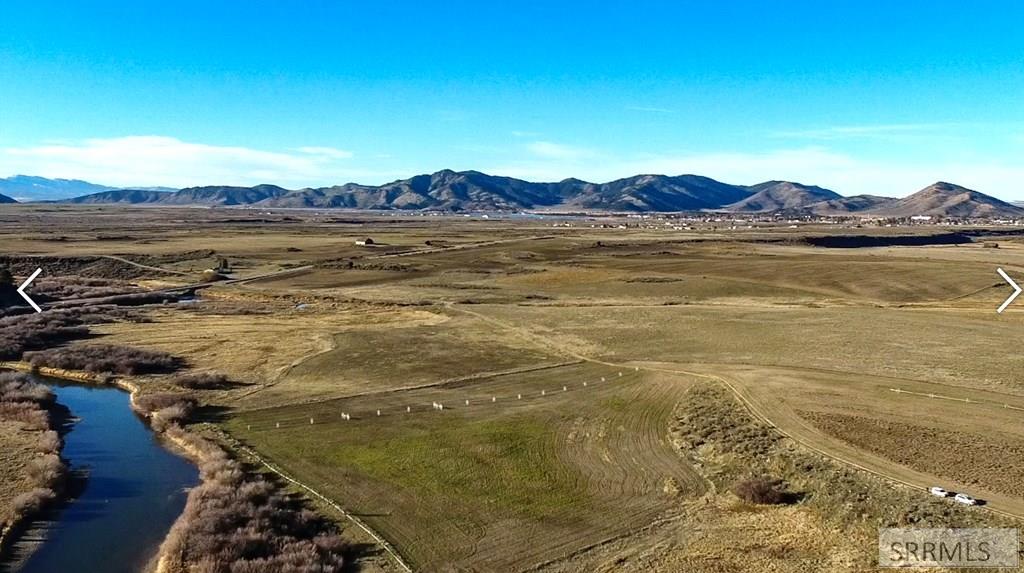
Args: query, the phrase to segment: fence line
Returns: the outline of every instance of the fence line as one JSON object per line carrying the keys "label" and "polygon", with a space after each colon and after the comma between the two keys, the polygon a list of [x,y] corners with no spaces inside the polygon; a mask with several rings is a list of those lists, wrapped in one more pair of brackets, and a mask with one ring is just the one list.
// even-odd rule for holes
{"label": "fence line", "polygon": [[1024,411],[1024,407],[1013,406],[1009,404],[997,402],[990,400],[964,398],[960,398],[932,393],[917,392],[898,388],[889,388],[890,391],[899,394],[906,394],[930,398],[931,399],[938,399],[983,405],[996,405],[1008,409],[1020,411]]}
{"label": "fence line", "polygon": [[[428,412],[426,404],[418,405],[397,405],[391,409],[371,407],[361,416],[346,410],[320,416],[314,414],[310,417],[296,417],[270,421],[263,424],[247,424],[246,431],[264,431],[276,429],[283,429],[342,421],[356,421]],[[562,385],[560,389],[542,389],[531,395],[518,392],[514,396],[517,401],[532,398],[546,398],[566,392],[590,387],[586,380],[577,385]],[[512,401],[512,395],[502,395],[496,394],[490,396],[489,400],[484,397],[476,399],[463,399],[462,408],[469,408]],[[450,404],[435,401],[430,404],[430,411],[443,411],[454,409]],[[600,382],[621,381],[624,372],[620,371],[613,377],[600,377]]]}
{"label": "fence line", "polygon": [[337,511],[344,517],[356,525],[377,542],[383,550],[391,556],[400,569],[408,573],[412,573],[413,569],[403,558],[392,545],[360,519],[342,507],[336,502],[316,490],[310,486],[292,477],[279,467],[225,432],[218,432],[231,443],[233,447],[243,452],[252,459],[256,461],[281,478],[304,490],[310,495],[325,503]]}

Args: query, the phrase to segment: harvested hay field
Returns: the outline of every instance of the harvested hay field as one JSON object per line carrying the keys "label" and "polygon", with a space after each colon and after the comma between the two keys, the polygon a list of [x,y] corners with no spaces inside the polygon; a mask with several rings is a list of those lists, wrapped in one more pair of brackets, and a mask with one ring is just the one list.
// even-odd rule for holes
{"label": "harvested hay field", "polygon": [[1003,494],[1024,498],[1024,470],[1007,461],[1024,459],[1024,435],[1015,435],[958,432],[919,424],[904,423],[870,417],[810,412],[797,413],[828,434],[867,451],[922,472],[944,477],[975,487],[981,486]]}
{"label": "harvested hay field", "polygon": [[590,348],[589,355],[605,360],[794,367],[926,381],[1024,396],[1024,387],[1018,374],[1024,366],[1024,355],[1006,352],[1005,343],[1024,329],[1024,314],[1001,316],[993,312],[997,302],[986,312],[964,309],[902,308],[850,305],[789,306],[760,304],[604,307],[582,306],[472,305],[472,311],[547,337],[553,344],[570,343],[577,348]]}

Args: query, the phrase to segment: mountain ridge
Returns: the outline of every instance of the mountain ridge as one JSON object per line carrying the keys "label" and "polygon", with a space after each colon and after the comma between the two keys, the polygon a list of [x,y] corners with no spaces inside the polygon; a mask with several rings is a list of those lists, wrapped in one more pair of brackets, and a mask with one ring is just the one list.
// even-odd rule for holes
{"label": "mountain ridge", "polygon": [[821,202],[843,199],[841,195],[831,190],[816,186],[810,186],[788,181],[770,181],[748,187],[754,194],[723,209],[728,212],[739,213],[756,213],[789,212],[799,211]]}
{"label": "mountain ridge", "polygon": [[597,184],[573,178],[555,182],[533,182],[474,171],[455,171],[446,169],[430,174],[423,174],[378,185],[351,183],[326,187],[290,190],[276,185],[234,186],[221,185],[192,187],[171,191],[146,188],[109,189],[56,202],[79,204],[197,205],[202,206],[247,206],[277,208],[339,208],[381,210],[492,211],[541,210],[583,210],[627,212],[708,212],[743,214],[774,214],[840,217],[903,217],[925,215],[973,218],[1024,218],[1024,208],[952,183],[938,182],[902,199],[870,195],[844,196],[823,187],[788,181],[773,180],[753,185],[736,185],[693,174],[675,175],[642,174]]}
{"label": "mountain ridge", "polygon": [[968,188],[947,182],[939,181],[922,189],[915,193],[886,205],[869,209],[866,213],[888,217],[939,216],[965,218],[1005,218],[1024,217],[1024,208],[1020,207]]}
{"label": "mountain ridge", "polygon": [[[50,178],[20,174],[0,179],[0,194],[6,195],[19,201],[38,201],[70,199],[86,195],[118,190],[122,188],[97,184],[77,179]],[[155,187],[135,187],[136,190],[157,191],[174,191],[174,189]]]}

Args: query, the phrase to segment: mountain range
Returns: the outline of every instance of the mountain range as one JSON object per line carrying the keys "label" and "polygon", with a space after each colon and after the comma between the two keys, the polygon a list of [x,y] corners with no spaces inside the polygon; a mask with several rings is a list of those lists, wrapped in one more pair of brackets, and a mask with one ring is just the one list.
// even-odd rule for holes
{"label": "mountain range", "polygon": [[[0,178],[0,195],[22,202],[58,200],[113,190],[118,188],[95,184],[85,181],[73,179],[51,179],[43,177],[23,175],[15,175],[7,178]],[[170,188],[144,188],[148,190],[165,191],[175,191]]]}
{"label": "mountain range", "polygon": [[[698,211],[727,213],[881,217],[938,216],[970,218],[1024,218],[1024,208],[955,184],[939,182],[901,199],[870,195],[844,197],[826,188],[785,181],[771,181],[749,186],[728,184],[698,175],[639,175],[604,183],[592,183],[573,178],[547,184],[469,171],[444,170],[375,186],[352,183],[337,186],[289,190],[275,185],[191,187],[175,191],[160,189],[106,189],[58,201],[76,204],[130,204],[275,207],[280,208],[339,208],[389,210],[500,211],[537,210],[597,210],[627,212],[663,212]],[[17,176],[0,182],[21,178],[45,186],[45,179]],[[57,180],[59,185],[93,185],[82,181]]]}

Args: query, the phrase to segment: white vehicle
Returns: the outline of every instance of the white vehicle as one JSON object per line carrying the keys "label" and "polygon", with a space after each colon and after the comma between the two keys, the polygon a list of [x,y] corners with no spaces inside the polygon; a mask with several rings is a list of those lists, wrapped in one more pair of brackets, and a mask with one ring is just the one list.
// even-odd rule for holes
{"label": "white vehicle", "polygon": [[967,505],[977,505],[977,500],[970,496],[963,493],[959,493],[954,496],[954,500],[959,503]]}
{"label": "white vehicle", "polygon": [[951,492],[949,492],[943,488],[935,486],[930,488],[929,491],[932,495],[939,497],[943,497],[944,498],[949,496]]}

